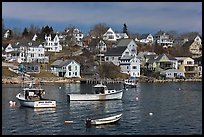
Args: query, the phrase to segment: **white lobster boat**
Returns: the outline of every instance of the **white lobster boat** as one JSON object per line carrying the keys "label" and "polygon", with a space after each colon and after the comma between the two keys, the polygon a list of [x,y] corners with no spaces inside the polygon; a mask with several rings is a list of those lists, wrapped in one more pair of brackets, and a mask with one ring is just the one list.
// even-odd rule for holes
{"label": "white lobster boat", "polygon": [[118,100],[122,99],[123,91],[124,90],[117,90],[113,89],[109,90],[106,85],[100,84],[98,84],[94,86],[95,90],[94,94],[69,94],[67,95],[68,99],[68,101],[97,101],[114,100]]}
{"label": "white lobster boat", "polygon": [[39,87],[33,87],[32,82],[29,87],[23,88],[23,90],[19,93],[16,95],[16,97],[20,103],[21,105],[22,106],[36,108],[55,108],[56,106],[56,102],[55,100],[47,99],[43,98],[44,93],[45,95],[45,90]]}

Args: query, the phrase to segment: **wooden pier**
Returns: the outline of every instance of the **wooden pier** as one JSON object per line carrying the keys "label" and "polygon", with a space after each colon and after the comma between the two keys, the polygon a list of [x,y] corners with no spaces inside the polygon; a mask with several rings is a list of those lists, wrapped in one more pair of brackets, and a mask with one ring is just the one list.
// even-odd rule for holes
{"label": "wooden pier", "polygon": [[119,83],[123,83],[123,80],[108,80],[110,79],[106,80],[94,79],[84,79],[79,81],[81,82],[79,83],[90,84],[98,84],[102,82],[104,84],[112,84]]}

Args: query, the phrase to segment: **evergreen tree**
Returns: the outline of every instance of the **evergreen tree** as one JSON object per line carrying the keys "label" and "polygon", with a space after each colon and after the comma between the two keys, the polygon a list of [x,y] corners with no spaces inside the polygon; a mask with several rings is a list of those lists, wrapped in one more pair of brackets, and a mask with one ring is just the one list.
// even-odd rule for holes
{"label": "evergreen tree", "polygon": [[48,26],[48,25],[44,27],[42,27],[41,33],[44,34],[49,34],[53,32],[53,28]]}
{"label": "evergreen tree", "polygon": [[128,35],[127,25],[125,24],[124,23],[123,29],[123,33],[126,33]]}
{"label": "evergreen tree", "polygon": [[24,30],[22,34],[23,37],[27,37],[29,34],[28,30],[26,29],[28,28],[24,28]]}

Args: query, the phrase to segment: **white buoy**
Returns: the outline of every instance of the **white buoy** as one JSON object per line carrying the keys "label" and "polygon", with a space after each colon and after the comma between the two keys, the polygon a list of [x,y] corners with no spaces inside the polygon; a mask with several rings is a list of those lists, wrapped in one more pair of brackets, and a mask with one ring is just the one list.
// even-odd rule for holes
{"label": "white buoy", "polygon": [[16,102],[12,101],[9,101],[9,105],[12,106],[16,106]]}
{"label": "white buoy", "polygon": [[138,101],[138,97],[136,97],[137,102]]}
{"label": "white buoy", "polygon": [[179,88],[179,92],[181,89],[182,88]]}
{"label": "white buoy", "polygon": [[61,87],[58,88],[61,89]]}
{"label": "white buoy", "polygon": [[154,114],[150,112],[149,115],[152,116]]}

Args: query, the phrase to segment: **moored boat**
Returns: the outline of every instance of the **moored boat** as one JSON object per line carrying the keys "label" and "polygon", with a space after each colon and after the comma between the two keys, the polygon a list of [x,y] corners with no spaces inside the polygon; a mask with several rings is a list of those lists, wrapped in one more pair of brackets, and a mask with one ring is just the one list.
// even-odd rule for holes
{"label": "moored boat", "polygon": [[21,92],[16,95],[16,97],[20,103],[21,105],[22,106],[36,108],[52,108],[56,107],[56,101],[54,100],[43,98],[44,93],[45,95],[45,90],[39,87],[34,87],[32,83],[31,83],[29,87],[23,88]]}
{"label": "moored boat", "polygon": [[113,100],[122,99],[123,91],[123,90],[108,89],[106,85],[100,84],[98,84],[94,86],[94,94],[69,94],[67,95],[68,99],[68,101],[98,101]]}
{"label": "moored boat", "polygon": [[124,88],[136,88],[137,86],[137,81],[135,80],[130,79],[126,79],[124,82]]}
{"label": "moored boat", "polygon": [[114,123],[120,120],[122,116],[122,112],[121,114],[119,114],[112,116],[104,118],[97,119],[93,119],[87,118],[86,121],[86,126],[89,127],[93,125],[94,126],[106,124],[109,124]]}

